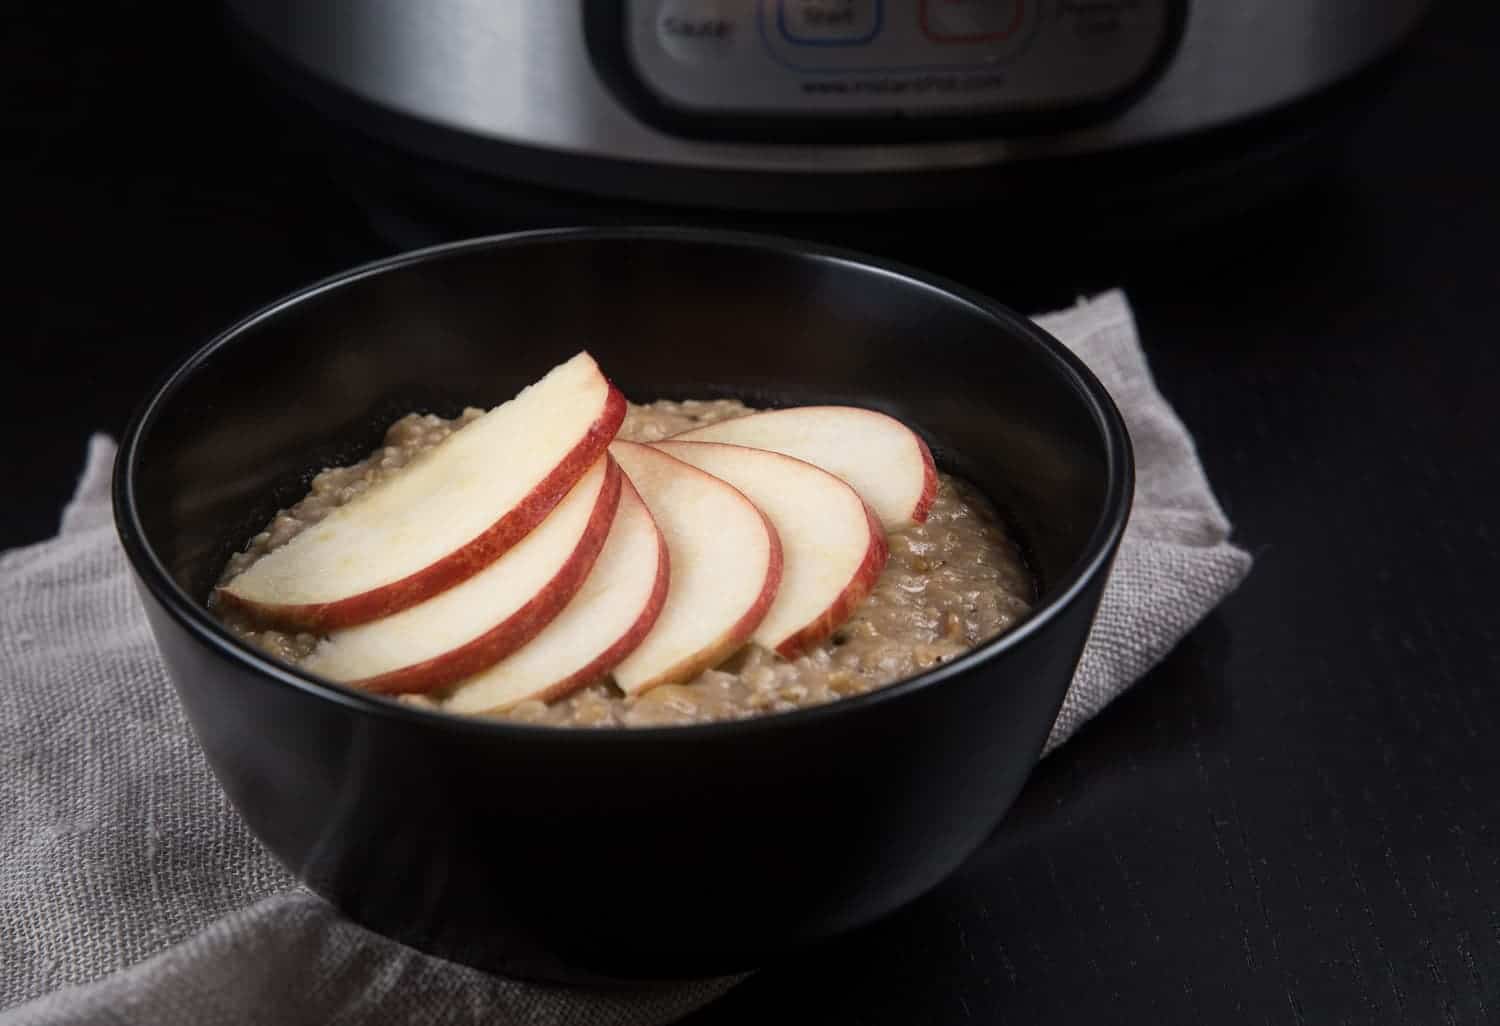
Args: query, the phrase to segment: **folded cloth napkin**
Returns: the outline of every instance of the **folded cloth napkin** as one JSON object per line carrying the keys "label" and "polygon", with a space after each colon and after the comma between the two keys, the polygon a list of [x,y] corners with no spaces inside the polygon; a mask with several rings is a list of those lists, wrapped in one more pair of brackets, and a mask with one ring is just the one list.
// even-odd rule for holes
{"label": "folded cloth napkin", "polygon": [[[291,879],[251,836],[222,796],[194,742],[158,658],[113,529],[108,496],[113,443],[96,435],[75,497],[64,512],[58,537],[0,555],[0,893],[0,1009],[0,1025],[83,1023],[181,1024],[318,1023],[662,1024],[686,1014],[732,987],[734,978],[605,990],[577,990],[500,979],[413,951],[349,923]],[[1135,507],[1088,646],[1047,746],[1049,752],[1156,663],[1245,576],[1251,558],[1227,541],[1231,527],[1210,490],[1187,431],[1153,385],[1124,295],[1113,292],[1038,320],[1090,364],[1123,409],[1138,462]]]}

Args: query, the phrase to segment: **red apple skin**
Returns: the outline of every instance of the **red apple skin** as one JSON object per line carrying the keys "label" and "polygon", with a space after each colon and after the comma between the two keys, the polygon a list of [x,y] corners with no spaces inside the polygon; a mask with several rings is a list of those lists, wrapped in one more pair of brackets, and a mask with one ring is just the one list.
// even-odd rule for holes
{"label": "red apple skin", "polygon": [[[744,645],[766,616],[781,585],[785,561],[780,538],[769,518],[740,491],[722,480],[647,443],[616,440],[610,452],[623,462],[627,476],[638,475],[634,482],[671,550],[676,528],[685,520],[696,521],[698,526],[713,525],[698,512],[702,508],[695,504],[693,517],[673,517],[669,497],[654,489],[657,483],[651,479],[660,474],[703,479],[713,490],[725,492],[729,502],[737,509],[736,519],[749,513],[743,524],[753,535],[755,523],[764,534],[766,547],[764,565],[757,558],[753,578],[745,576],[746,593],[735,592],[736,599],[748,598],[747,603],[723,609],[724,616],[737,615],[735,620],[726,624],[716,616],[710,627],[719,633],[700,642],[695,630],[693,643],[700,646],[670,666],[651,665],[652,675],[638,680],[620,681],[620,666],[615,667],[615,683],[629,696],[638,696],[660,685],[681,682],[720,662]],[[676,572],[688,569],[673,558],[673,567]],[[671,607],[673,594],[670,583],[666,606]],[[641,645],[649,645],[652,640],[648,634]],[[670,626],[659,621],[654,630]],[[649,464],[659,460],[654,472]]]}
{"label": "red apple skin", "polygon": [[[666,601],[670,579],[670,559],[666,543],[658,526],[656,530],[659,554],[656,581],[652,594],[637,620],[624,635],[589,664],[538,694],[532,697],[548,703],[564,698],[588,684],[603,677],[631,653],[637,647],[655,624]],[[635,490],[626,477],[623,487]]]}
{"label": "red apple skin", "polygon": [[[779,452],[729,443],[666,440],[655,442],[652,446],[740,489],[752,503],[763,502],[762,513],[780,532],[785,559],[790,538],[790,559],[798,559],[798,530],[812,525],[796,523],[797,516],[806,519],[807,513],[777,512],[781,489],[770,485],[758,473],[781,465],[788,487],[797,473],[808,474],[842,492],[841,502],[854,504],[844,509],[853,519],[837,521],[841,536],[855,546],[858,558],[834,593],[822,592],[831,577],[820,575],[817,599],[823,606],[802,607],[803,622],[777,620],[775,636],[754,635],[753,640],[770,648],[783,658],[792,659],[819,643],[845,621],[873,588],[889,557],[885,530],[875,512],[848,483],[806,461]],[[836,523],[825,516],[816,518],[820,526]],[[737,468],[751,471],[749,477],[737,476]],[[800,603],[810,596],[784,596]],[[777,616],[775,601],[768,616]]]}
{"label": "red apple skin", "polygon": [[469,578],[495,561],[539,524],[605,451],[623,422],[627,406],[625,396],[611,383],[604,408],[581,440],[526,498],[473,540],[441,559],[401,579],[363,593],[332,602],[294,605],[271,605],[244,599],[222,587],[215,590],[218,606],[247,615],[259,623],[280,628],[322,634],[341,628],[354,626],[402,611]]}
{"label": "red apple skin", "polygon": [[[930,449],[924,440],[917,436],[917,440],[924,466],[924,484],[919,498],[910,515],[913,522],[917,524],[923,523],[927,520],[936,497],[938,488],[938,477],[934,461]],[[882,536],[884,536],[884,528],[876,522]]]}
{"label": "red apple skin", "polygon": [[369,678],[342,682],[351,687],[379,694],[416,694],[429,692],[475,675],[521,647],[554,619],[580,588],[603,547],[619,503],[624,476],[617,463],[609,457],[605,481],[578,546],[547,585],[507,619],[465,645],[418,663]]}
{"label": "red apple skin", "polygon": [[776,654],[787,660],[796,658],[823,641],[848,620],[858,606],[872,591],[889,558],[889,547],[885,530],[867,504],[865,512],[870,528],[871,543],[864,558],[851,577],[850,583],[823,613],[776,647]]}
{"label": "red apple skin", "polygon": [[744,646],[766,615],[779,589],[783,573],[783,552],[779,535],[769,520],[757,509],[769,537],[770,546],[767,575],[763,587],[752,604],[737,622],[731,626],[717,642],[679,663],[661,672],[654,678],[640,685],[633,693],[638,696],[664,684],[685,682],[722,662]]}
{"label": "red apple skin", "polygon": [[[915,444],[922,468],[922,483],[911,509],[902,511],[901,516],[913,524],[924,523],[928,517],[936,497],[939,482],[935,463],[928,445],[916,432],[902,425]],[[666,439],[672,441],[717,442],[723,444],[735,444],[753,448],[768,448],[821,466],[820,461],[805,454],[757,444],[748,438],[720,434],[719,429],[738,422],[740,418],[733,419],[686,430]],[[743,419],[747,420],[783,412],[797,411],[804,414],[821,411],[830,411],[841,414],[848,413],[869,414],[900,424],[898,420],[890,415],[858,407],[838,406],[804,406],[786,408],[780,411],[758,411]]]}

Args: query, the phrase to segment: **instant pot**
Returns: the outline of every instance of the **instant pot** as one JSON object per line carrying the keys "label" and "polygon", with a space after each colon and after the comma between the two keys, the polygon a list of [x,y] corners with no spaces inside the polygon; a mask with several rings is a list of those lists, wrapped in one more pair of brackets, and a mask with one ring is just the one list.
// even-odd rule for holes
{"label": "instant pot", "polygon": [[849,214],[856,211],[1004,205],[1013,220],[1122,213],[1156,220],[1287,178],[1281,158],[1360,103],[1352,84],[1391,53],[1418,22],[1431,0],[597,0],[323,0],[227,0],[236,39],[295,109],[315,116],[357,154],[349,162],[367,195],[402,193],[404,210],[443,211],[466,230],[521,226],[544,207],[558,219],[693,211]]}

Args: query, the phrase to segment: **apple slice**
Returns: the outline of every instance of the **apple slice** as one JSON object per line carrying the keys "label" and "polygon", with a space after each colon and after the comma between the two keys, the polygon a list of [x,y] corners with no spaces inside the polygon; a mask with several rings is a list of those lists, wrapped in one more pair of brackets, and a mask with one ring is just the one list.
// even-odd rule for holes
{"label": "apple slice", "polygon": [[776,452],[720,443],[667,440],[653,446],[736,487],[767,516],[781,540],[784,561],[781,585],[765,617],[752,635],[752,640],[790,660],[823,640],[847,619],[873,587],[889,556],[884,530],[857,492],[841,479],[809,463]]}
{"label": "apple slice", "polygon": [[532,639],[561,612],[583,584],[604,545],[618,506],[624,475],[607,455],[600,458],[534,531],[478,573],[415,606],[371,622],[336,631],[320,642],[301,666],[309,672],[375,692],[392,694],[423,692],[467,678],[491,666]]}
{"label": "apple slice", "polygon": [[895,530],[925,521],[937,492],[937,476],[930,450],[918,435],[895,418],[875,411],[848,406],[809,406],[761,412],[712,424],[673,436],[677,440],[727,443],[779,452],[809,462],[841,478],[859,493],[887,530]]}
{"label": "apple slice", "polygon": [[529,642],[487,670],[461,683],[443,702],[444,709],[469,714],[502,711],[528,698],[551,702],[604,675],[639,645],[656,621],[668,594],[669,562],[667,546],[649,511],[628,479],[623,484],[618,510],[603,549],[582,587],[560,614]]}
{"label": "apple slice", "polygon": [[220,602],[268,624],[317,632],[364,623],[410,607],[476,574],[527,535],[553,509],[603,453],[624,418],[626,402],[587,353],[580,353],[510,400],[468,424],[419,459],[265,556],[218,591]]}
{"label": "apple slice", "polygon": [[614,681],[628,695],[637,695],[661,684],[685,681],[726,658],[744,644],[768,612],[782,577],[782,553],[777,533],[758,508],[740,492],[724,482],[650,446],[617,440],[609,449],[641,495],[666,540],[670,563],[670,581],[666,602],[655,624],[637,648],[614,668]]}

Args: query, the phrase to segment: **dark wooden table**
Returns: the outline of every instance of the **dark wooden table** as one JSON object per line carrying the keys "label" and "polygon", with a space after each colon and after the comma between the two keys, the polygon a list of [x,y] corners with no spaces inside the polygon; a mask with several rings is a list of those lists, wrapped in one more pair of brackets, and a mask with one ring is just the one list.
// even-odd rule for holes
{"label": "dark wooden table", "polygon": [[[805,960],[769,967],[693,1022],[758,1023],[787,1016],[842,1023],[1048,1022],[1475,1023],[1500,1018],[1500,632],[1497,622],[1500,363],[1500,60],[1500,7],[1452,1],[1439,7],[1326,180],[1261,212],[1117,262],[1114,278],[1130,290],[1160,383],[1195,434],[1212,479],[1258,565],[1247,584],[1147,679],[1041,766],[1004,827],[956,877],[908,909]],[[3,277],[7,503],[0,510],[0,547],[51,534],[92,429],[115,431],[167,363],[248,309],[308,280],[384,252],[338,178],[255,97],[200,10],[113,0],[81,9],[24,0],[0,16],[9,139],[23,145],[5,177],[9,266]],[[943,268],[1012,303],[1028,303],[979,260]],[[1060,295],[1104,280],[1055,281]]]}

